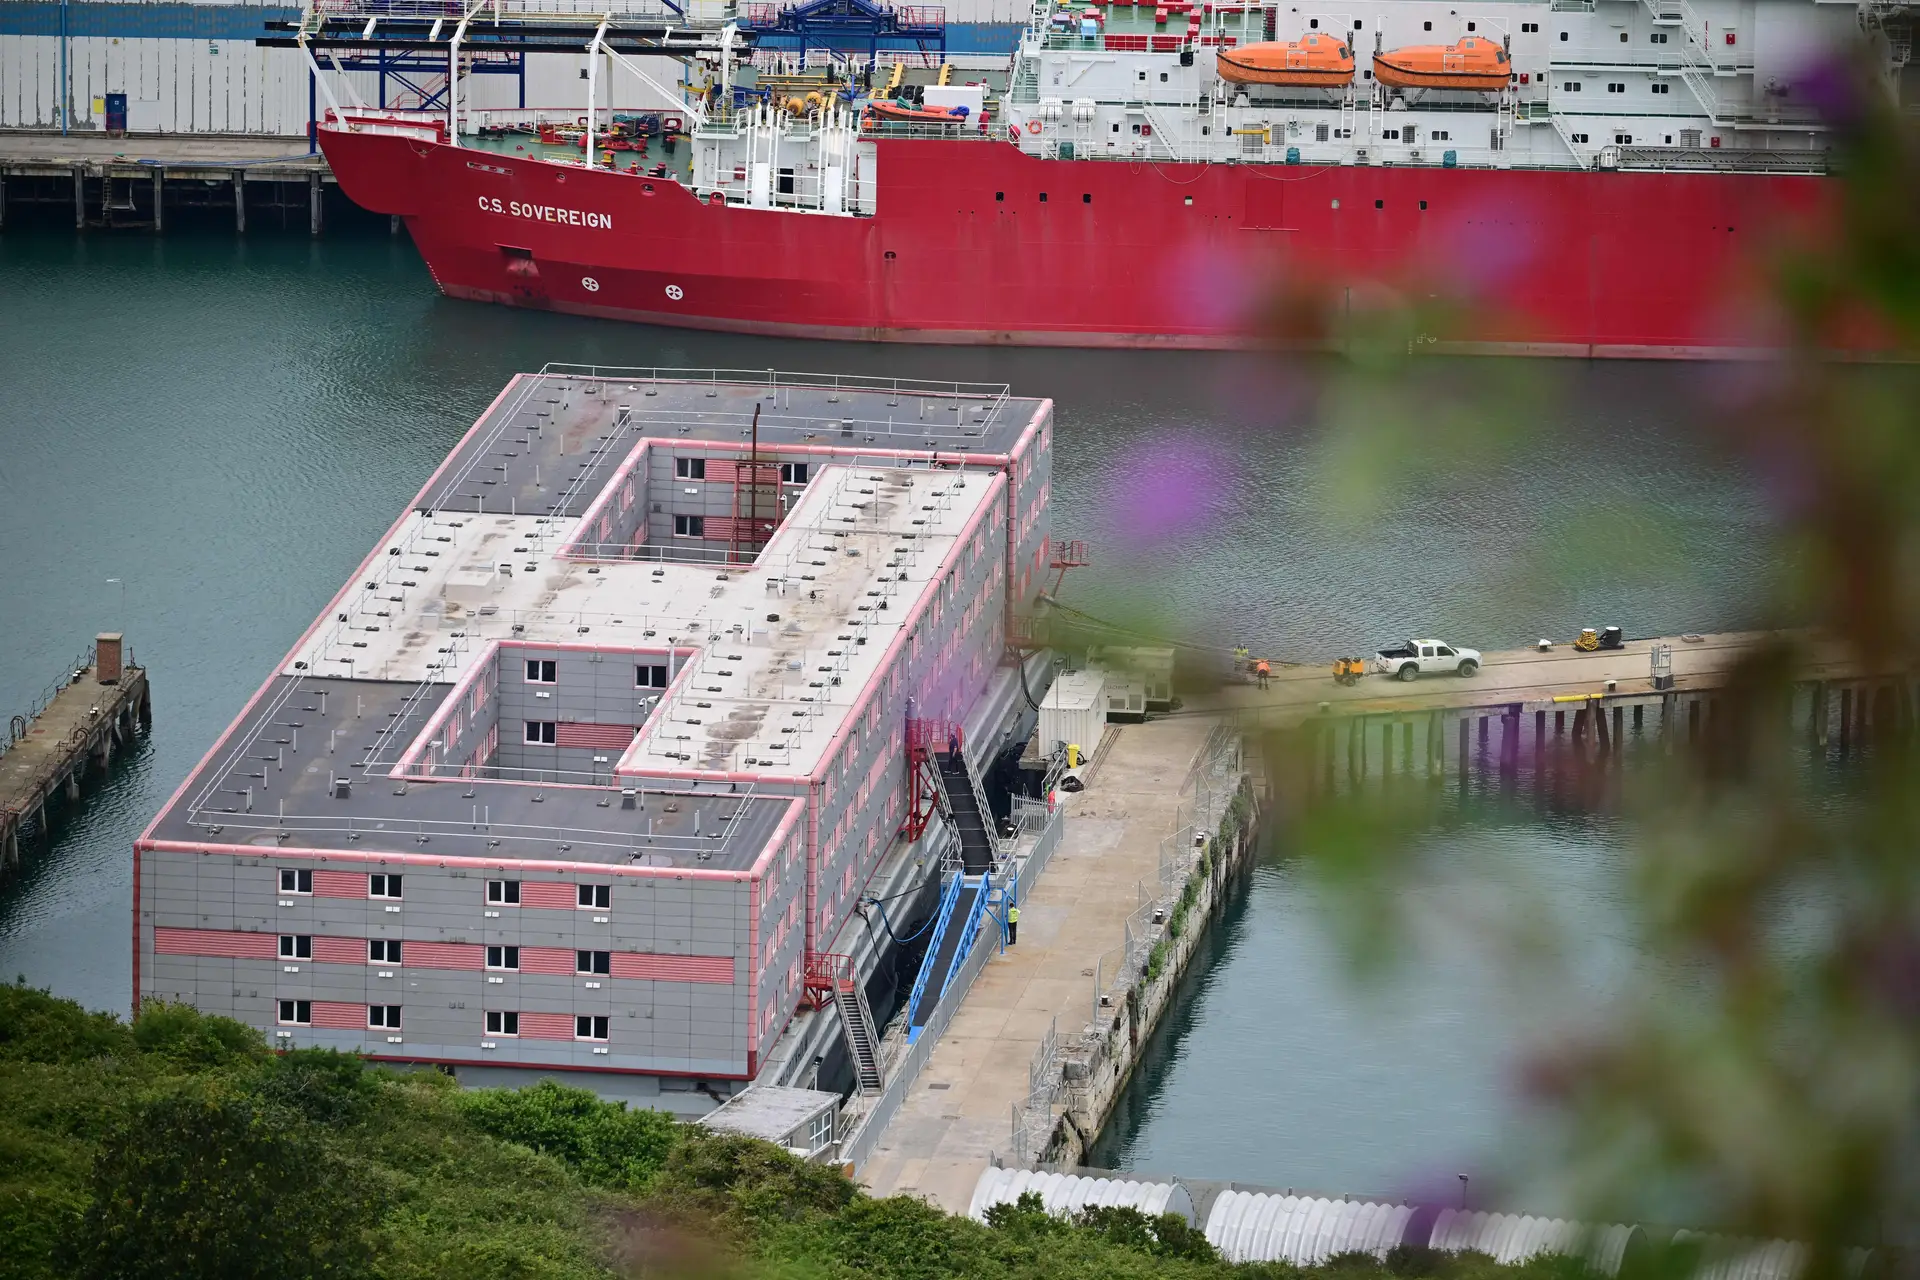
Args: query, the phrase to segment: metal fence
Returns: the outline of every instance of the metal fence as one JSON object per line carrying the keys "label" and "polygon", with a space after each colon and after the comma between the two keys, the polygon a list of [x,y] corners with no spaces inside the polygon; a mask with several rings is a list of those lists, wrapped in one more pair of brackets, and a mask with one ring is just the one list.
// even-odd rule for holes
{"label": "metal fence", "polygon": [[[975,981],[996,950],[990,937],[977,938],[916,1041],[900,1053],[903,1037],[884,1037],[883,1053],[890,1048],[898,1057],[882,1063],[887,1085],[869,1109],[843,1141],[840,1158],[858,1169],[869,1158]],[[1061,841],[1065,815],[1057,810],[1048,813],[1037,829],[1024,828],[1016,834],[1016,846],[1024,833],[1034,835],[1033,846],[1023,851],[1018,849],[995,877],[994,886],[1016,903],[1042,872]]]}
{"label": "metal fence", "polygon": [[1244,776],[1243,739],[1237,724],[1225,723],[1216,727],[1194,757],[1180,794],[1192,796],[1178,806],[1171,829],[1160,843],[1158,873],[1152,893],[1142,884],[1140,905],[1123,921],[1121,943],[1098,958],[1094,967],[1091,1020],[1099,1024],[1103,1011],[1113,1008],[1147,969],[1155,946],[1166,936],[1168,917],[1223,819]]}

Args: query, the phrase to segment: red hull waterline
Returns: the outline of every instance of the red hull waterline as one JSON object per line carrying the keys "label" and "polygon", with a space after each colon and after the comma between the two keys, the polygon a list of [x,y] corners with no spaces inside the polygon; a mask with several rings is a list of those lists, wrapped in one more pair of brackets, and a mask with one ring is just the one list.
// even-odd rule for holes
{"label": "red hull waterline", "polygon": [[453,147],[418,137],[327,128],[319,139],[343,191],[364,208],[403,217],[440,290],[453,297],[672,326],[785,336],[940,343],[1219,349],[1315,341],[1326,312],[1436,304],[1434,331],[1413,340],[1433,352],[1636,358],[1732,358],[1760,356],[1784,345],[1763,298],[1767,248],[1830,224],[1831,180],[1811,176],[1058,161],[1028,156],[1011,144],[977,140],[880,141],[877,207],[873,216],[852,217],[703,203],[679,183]]}

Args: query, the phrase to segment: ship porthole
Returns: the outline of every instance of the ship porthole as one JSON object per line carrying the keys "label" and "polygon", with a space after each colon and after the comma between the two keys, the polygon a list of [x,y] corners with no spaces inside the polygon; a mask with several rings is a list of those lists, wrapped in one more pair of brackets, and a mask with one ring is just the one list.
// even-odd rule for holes
{"label": "ship porthole", "polygon": [[597,292],[600,287],[599,282],[594,277],[583,277],[581,283],[583,288],[589,292]]}

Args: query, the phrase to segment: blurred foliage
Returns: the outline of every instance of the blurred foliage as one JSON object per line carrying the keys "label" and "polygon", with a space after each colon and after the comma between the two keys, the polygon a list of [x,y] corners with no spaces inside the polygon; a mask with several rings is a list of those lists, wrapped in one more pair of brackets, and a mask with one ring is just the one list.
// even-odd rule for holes
{"label": "blurred foliage", "polygon": [[[1563,759],[1564,801],[1614,810],[1633,834],[1622,878],[1646,974],[1601,1015],[1529,1056],[1519,1075],[1557,1137],[1550,1157],[1503,1170],[1509,1186],[1568,1188],[1583,1212],[1612,1221],[1690,1222],[1741,1235],[1806,1241],[1812,1280],[1845,1274],[1851,1247],[1908,1240],[1920,1213],[1920,786],[1914,772],[1916,643],[1920,627],[1920,382],[1920,124],[1896,107],[1866,57],[1836,59],[1809,80],[1835,129],[1831,216],[1768,248],[1763,325],[1792,338],[1787,353],[1739,367],[1702,368],[1700,442],[1760,477],[1768,499],[1771,586],[1754,605],[1773,629],[1717,693],[1704,740],[1645,769]],[[1316,368],[1337,418],[1322,460],[1345,519],[1358,518],[1446,476],[1455,459],[1510,458],[1520,432],[1538,430],[1535,374],[1496,363],[1466,399],[1434,400],[1438,372],[1409,357],[1449,316],[1408,308],[1371,313],[1354,335],[1350,360]],[[1406,961],[1416,929],[1404,887],[1425,878],[1426,837],[1455,817],[1441,786],[1320,797],[1284,815],[1284,836],[1336,891],[1336,923],[1363,972]],[[1656,520],[1638,541],[1615,528],[1538,548],[1489,547],[1489,583],[1531,553],[1530,571],[1574,578],[1602,557],[1649,564],[1684,553],[1685,537]],[[1848,753],[1811,742],[1807,677],[1850,671],[1873,696],[1873,730]],[[1529,912],[1483,922],[1520,983],[1555,954],[1555,937]],[[1299,780],[1315,768],[1303,739],[1277,734],[1267,752],[1281,774]],[[1833,356],[1835,345],[1865,346],[1888,359],[1858,363]]]}
{"label": "blurred foliage", "polygon": [[1097,1207],[1068,1220],[1048,1216],[1033,1198],[997,1210],[987,1226],[909,1198],[872,1199],[835,1168],[801,1161],[771,1144],[688,1126],[547,1081],[522,1090],[464,1091],[440,1072],[395,1073],[322,1049],[270,1054],[256,1031],[175,1006],[160,1007],[161,1029],[144,1034],[24,986],[0,987],[0,1044],[33,1047],[0,1059],[0,1272],[20,1280],[160,1276],[183,1280],[335,1276],[454,1280],[584,1280],[589,1277],[796,1277],[1056,1280],[1233,1277],[1281,1280],[1590,1280],[1574,1261],[1544,1258],[1513,1268],[1474,1254],[1341,1255],[1319,1268],[1221,1262],[1200,1232],[1176,1217]]}

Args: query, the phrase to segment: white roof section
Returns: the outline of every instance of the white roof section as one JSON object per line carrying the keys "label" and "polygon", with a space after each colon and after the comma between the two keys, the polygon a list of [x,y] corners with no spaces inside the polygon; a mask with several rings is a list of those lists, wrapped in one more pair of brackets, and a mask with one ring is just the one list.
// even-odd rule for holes
{"label": "white roof section", "polygon": [[1409,1206],[1364,1200],[1336,1200],[1299,1196],[1224,1190],[1213,1200],[1206,1227],[1206,1238],[1230,1262],[1257,1261],[1284,1261],[1310,1267],[1342,1252],[1365,1251],[1379,1257],[1401,1243],[1414,1210]]}
{"label": "white roof section", "polygon": [[1645,1236],[1638,1226],[1615,1224],[1592,1224],[1553,1218],[1447,1209],[1437,1216],[1429,1241],[1431,1248],[1452,1252],[1471,1250],[1484,1253],[1504,1264],[1520,1264],[1542,1253],[1582,1258],[1593,1271],[1616,1276],[1630,1247]]}
{"label": "white roof section", "polygon": [[1104,695],[1106,680],[1105,673],[1097,668],[1061,673],[1055,680],[1042,701],[1042,709],[1051,710],[1085,711],[1104,708],[1102,700]]}
{"label": "white roof section", "polygon": [[702,1117],[698,1123],[709,1129],[740,1134],[781,1144],[792,1132],[824,1111],[838,1109],[841,1100],[837,1093],[767,1084],[754,1084],[730,1098],[718,1108]]}
{"label": "white roof section", "polygon": [[753,564],[718,573],[710,564],[673,588],[677,599],[696,602],[692,641],[706,646],[673,685],[617,767],[623,773],[698,770],[808,779],[823,765],[829,747],[960,543],[962,533],[1004,483],[998,476],[954,470],[833,465],[824,467]]}
{"label": "white roof section", "polygon": [[673,645],[698,649],[623,759],[621,772],[706,770],[809,777],[972,520],[1004,481],[992,474],[941,468],[824,465],[752,565],[567,559],[559,554],[581,522],[571,517],[412,510],[379,546],[364,575],[292,657],[284,674],[435,683],[456,681],[491,642],[658,649]]}
{"label": "white roof section", "polygon": [[969,1216],[984,1223],[987,1209],[998,1204],[1013,1204],[1029,1191],[1038,1195],[1049,1214],[1067,1218],[1088,1206],[1129,1207],[1149,1216],[1175,1212],[1191,1225],[1195,1221],[1192,1199],[1185,1187],[1175,1182],[1145,1182],[1116,1178],[1112,1179],[990,1166],[980,1175],[969,1208]]}

